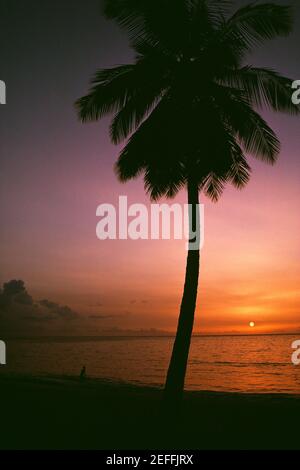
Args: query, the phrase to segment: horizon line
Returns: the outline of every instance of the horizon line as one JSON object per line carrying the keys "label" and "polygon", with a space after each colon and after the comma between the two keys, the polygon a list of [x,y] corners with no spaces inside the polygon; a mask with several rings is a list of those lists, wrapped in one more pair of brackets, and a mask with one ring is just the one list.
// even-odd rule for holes
{"label": "horizon line", "polygon": [[[156,334],[140,334],[142,335],[136,334],[115,334],[83,335],[47,335],[25,336],[6,336],[5,340],[20,340],[43,339],[49,339],[53,338],[60,339],[72,339],[87,338],[91,339],[114,338],[171,338],[175,337],[176,333]],[[198,333],[191,335],[194,337],[232,337],[239,336],[243,337],[264,336],[291,336],[300,335],[300,330],[295,332],[275,333],[226,333],[222,334],[214,333]]]}

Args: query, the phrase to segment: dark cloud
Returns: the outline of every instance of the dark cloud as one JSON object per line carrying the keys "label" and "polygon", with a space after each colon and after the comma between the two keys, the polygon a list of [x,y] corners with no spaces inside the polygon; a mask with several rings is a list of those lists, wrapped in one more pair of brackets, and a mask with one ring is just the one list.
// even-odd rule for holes
{"label": "dark cloud", "polygon": [[47,300],[49,299],[45,299],[38,302],[39,305],[51,311],[51,313],[58,316],[59,317],[69,319],[73,319],[77,317],[78,315],[77,313],[73,311],[70,307],[66,306],[62,306],[52,301]]}
{"label": "dark cloud", "polygon": [[3,289],[0,290],[0,309],[4,310],[10,307],[14,304],[29,305],[33,305],[33,299],[28,293],[25,287],[24,281],[20,280],[12,280],[3,284]]}
{"label": "dark cloud", "polygon": [[59,327],[72,320],[77,319],[79,315],[69,307],[46,299],[39,301],[34,301],[30,294],[27,292],[24,281],[20,280],[13,280],[4,283],[2,289],[0,287],[0,326],[3,331],[19,331],[34,329],[37,324],[51,325],[55,324]]}
{"label": "dark cloud", "polygon": [[[129,310],[124,309],[121,313],[113,312],[113,313],[100,310],[83,314],[78,313],[68,306],[60,304],[48,298],[40,300],[36,300],[28,293],[24,281],[20,280],[12,280],[0,286],[0,332],[3,337],[26,336],[39,336],[84,335],[107,334],[107,328],[110,335],[110,328],[116,328],[115,333],[125,327],[125,332],[129,334],[131,326],[136,324],[137,321],[145,323],[145,315],[134,314]],[[132,301],[137,305],[141,305],[148,300],[137,299]],[[153,317],[148,315],[148,324],[152,326],[153,322]]]}

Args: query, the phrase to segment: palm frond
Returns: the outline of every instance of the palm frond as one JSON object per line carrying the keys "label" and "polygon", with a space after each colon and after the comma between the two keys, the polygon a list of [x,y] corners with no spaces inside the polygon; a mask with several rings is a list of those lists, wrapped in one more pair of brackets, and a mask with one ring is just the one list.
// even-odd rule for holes
{"label": "palm frond", "polygon": [[137,39],[141,37],[146,38],[147,34],[145,27],[145,10],[144,12],[145,0],[102,0],[103,7],[103,11],[106,17],[110,19],[114,20],[118,23],[120,27],[126,30],[129,35],[130,39]]}
{"label": "palm frond", "polygon": [[200,188],[206,196],[214,202],[217,202],[223,193],[226,183],[226,176],[218,176],[211,172],[210,174],[205,177],[202,181]]}
{"label": "palm frond", "polygon": [[110,136],[113,143],[117,144],[128,137],[130,133],[137,129],[140,124],[155,107],[159,102],[162,96],[158,96],[158,91],[154,91],[148,95],[136,96],[129,101],[119,112],[112,121],[110,128]]}
{"label": "palm frond", "polygon": [[236,41],[236,47],[245,52],[262,43],[263,41],[273,39],[282,36],[286,36],[291,33],[293,26],[293,18],[291,6],[281,5],[276,5],[272,3],[257,4],[256,2],[241,8],[230,18],[229,18],[224,26],[222,34],[223,40],[231,39],[233,46]]}
{"label": "palm frond", "polygon": [[146,192],[149,194],[151,199],[155,201],[164,196],[168,198],[174,198],[181,188],[183,188],[186,182],[186,177],[184,166],[179,162],[170,158],[169,161],[169,166],[162,162],[156,161],[156,164],[151,163],[146,167],[144,177],[144,183]]}
{"label": "palm frond", "polygon": [[249,182],[251,174],[251,169],[248,163],[246,158],[236,142],[233,151],[233,160],[230,168],[226,176],[227,179],[238,189],[242,189]]}
{"label": "palm frond", "polygon": [[266,122],[258,113],[251,109],[248,109],[247,117],[246,115],[244,120],[236,123],[235,130],[246,151],[255,157],[273,165],[276,161],[280,152],[280,142],[274,131],[270,128]]}
{"label": "palm frond", "polygon": [[147,118],[139,127],[131,137],[122,150],[119,157],[116,168],[120,180],[123,181],[133,178],[151,162],[153,165],[159,161],[164,162],[170,153],[171,148],[169,141],[165,134],[167,131],[161,126],[161,122],[164,122],[169,113],[168,101],[162,100]]}
{"label": "palm frond", "polygon": [[196,3],[201,4],[205,3],[207,5],[208,11],[208,16],[211,22],[213,23],[214,27],[218,27],[223,21],[230,11],[234,3],[232,0],[207,0],[204,2],[200,0]]}
{"label": "palm frond", "polygon": [[126,103],[131,94],[135,91],[136,80],[134,78],[136,67],[136,65],[124,65],[117,67],[98,71],[92,81],[92,87],[89,93],[76,101],[75,105],[78,111],[79,116],[82,122],[91,121],[96,121],[100,119],[106,114],[111,112],[120,110]]}
{"label": "palm frond", "polygon": [[113,120],[110,127],[110,132],[111,138],[114,143],[118,143],[122,140],[127,138],[130,133],[137,129],[141,122],[152,112],[163,97],[168,91],[169,84],[168,79],[168,59],[158,47],[154,47],[145,43],[140,45],[139,56],[137,60],[137,68],[134,79],[133,89],[123,107],[118,111]]}
{"label": "palm frond", "polygon": [[159,44],[167,49],[171,51],[178,48],[180,41],[185,43],[189,33],[190,18],[189,15],[189,0],[176,1],[172,0],[103,0],[104,12],[107,17],[116,21],[128,34],[132,45],[134,46],[144,40],[153,45]]}
{"label": "palm frond", "polygon": [[142,173],[145,167],[145,162],[141,155],[128,152],[128,149],[124,149],[120,154],[117,161],[115,165],[115,171],[118,177],[119,181],[124,183],[130,180],[135,178]]}
{"label": "palm frond", "polygon": [[258,68],[247,66],[240,69],[228,72],[225,78],[224,82],[232,87],[236,87],[244,92],[251,103],[261,108],[264,107],[268,107],[277,112],[284,112],[295,115],[300,114],[300,108],[292,103],[291,96],[291,88],[293,80],[281,75],[273,70],[265,68]]}
{"label": "palm frond", "polygon": [[255,157],[271,164],[276,162],[280,149],[280,143],[276,135],[263,118],[253,109],[245,96],[237,90],[223,87],[215,88],[216,103],[225,123],[243,146],[246,152],[251,154]]}

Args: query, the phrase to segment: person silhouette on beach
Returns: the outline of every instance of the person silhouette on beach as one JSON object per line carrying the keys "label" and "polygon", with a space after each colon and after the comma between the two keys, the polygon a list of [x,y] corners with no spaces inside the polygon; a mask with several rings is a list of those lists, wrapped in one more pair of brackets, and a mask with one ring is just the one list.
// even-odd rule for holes
{"label": "person silhouette on beach", "polygon": [[86,366],[83,366],[80,373],[80,380],[81,382],[85,380],[86,378]]}

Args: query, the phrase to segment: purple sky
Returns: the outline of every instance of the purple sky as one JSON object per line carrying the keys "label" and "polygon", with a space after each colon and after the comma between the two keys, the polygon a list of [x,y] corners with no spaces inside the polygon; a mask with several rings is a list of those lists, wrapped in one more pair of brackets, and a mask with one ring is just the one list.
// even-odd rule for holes
{"label": "purple sky", "polygon": [[[96,239],[96,207],[103,202],[116,202],[119,195],[128,195],[130,202],[148,202],[141,179],[121,186],[112,169],[119,150],[109,142],[108,118],[96,124],[82,125],[77,119],[72,103],[87,91],[89,80],[97,69],[129,62],[133,59],[126,38],[115,25],[101,17],[99,0],[78,1],[60,0],[28,1],[2,0],[3,10],[0,16],[0,36],[1,54],[0,77],[7,84],[7,106],[0,106],[0,202],[1,226],[0,235],[0,283],[14,278],[23,279],[34,298],[48,298],[69,305],[81,313],[116,315],[115,320],[105,319],[103,326],[174,328],[182,289],[186,253],[183,242],[101,242]],[[205,244],[199,301],[199,328],[240,330],[253,317],[265,327],[287,329],[299,325],[299,210],[300,144],[299,119],[284,116],[264,114],[279,135],[282,145],[280,161],[274,168],[254,162],[253,180],[242,194],[228,188],[218,206],[205,200]],[[295,33],[287,39],[275,41],[258,50],[248,63],[274,68],[295,79],[300,79],[299,45],[300,41],[300,8],[298,4]],[[185,202],[185,193],[178,195],[178,201]],[[283,321],[283,311],[288,313]]]}

